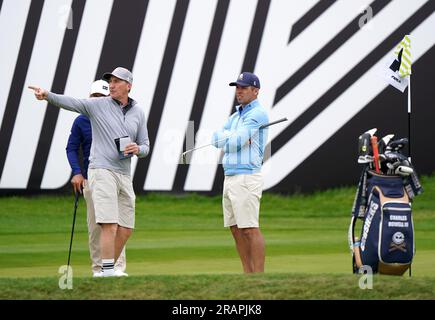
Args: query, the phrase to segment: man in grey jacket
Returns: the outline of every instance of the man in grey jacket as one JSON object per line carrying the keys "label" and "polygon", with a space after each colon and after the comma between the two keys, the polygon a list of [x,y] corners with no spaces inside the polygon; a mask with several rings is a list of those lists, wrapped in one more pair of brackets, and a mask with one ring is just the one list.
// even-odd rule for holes
{"label": "man in grey jacket", "polygon": [[144,112],[134,99],[128,96],[132,86],[133,78],[130,71],[119,66],[111,73],[105,73],[102,78],[109,82],[110,97],[78,99],[62,95],[55,94],[37,86],[30,86],[38,100],[46,100],[50,103],[61,108],[86,115],[91,120],[92,132],[92,143],[89,161],[88,179],[95,210],[96,223],[101,225],[100,245],[101,249],[102,271],[94,275],[100,277],[117,276],[114,272],[114,265],[133,230],[135,219],[135,198],[130,169],[132,156],[145,157],[149,152],[149,141]]}

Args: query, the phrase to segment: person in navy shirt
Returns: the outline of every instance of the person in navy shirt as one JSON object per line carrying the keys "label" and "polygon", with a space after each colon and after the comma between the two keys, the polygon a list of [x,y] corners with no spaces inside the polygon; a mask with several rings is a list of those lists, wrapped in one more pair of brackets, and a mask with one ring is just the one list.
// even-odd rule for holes
{"label": "person in navy shirt", "polygon": [[[94,275],[101,271],[102,265],[100,254],[100,237],[101,229],[100,225],[96,223],[94,208],[90,190],[87,181],[88,177],[87,174],[89,163],[89,158],[92,141],[92,133],[91,124],[89,118],[84,115],[79,115],[74,121],[71,130],[66,149],[68,160],[72,170],[72,177],[71,182],[74,192],[83,193],[87,206],[87,218],[90,256],[92,263],[92,271]],[[90,97],[103,97],[109,95],[109,84],[103,80],[96,80],[91,87]],[[126,266],[125,246],[115,265],[115,274],[118,276],[128,276],[125,272]],[[83,164],[81,167],[81,156]]]}

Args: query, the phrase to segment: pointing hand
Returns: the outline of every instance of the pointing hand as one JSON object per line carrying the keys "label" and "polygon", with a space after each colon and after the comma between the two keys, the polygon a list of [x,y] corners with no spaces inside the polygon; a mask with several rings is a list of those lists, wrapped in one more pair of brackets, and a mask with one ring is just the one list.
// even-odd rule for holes
{"label": "pointing hand", "polygon": [[42,88],[35,86],[28,86],[28,88],[34,90],[34,92],[36,99],[40,100],[44,100],[46,99],[48,95],[48,91]]}

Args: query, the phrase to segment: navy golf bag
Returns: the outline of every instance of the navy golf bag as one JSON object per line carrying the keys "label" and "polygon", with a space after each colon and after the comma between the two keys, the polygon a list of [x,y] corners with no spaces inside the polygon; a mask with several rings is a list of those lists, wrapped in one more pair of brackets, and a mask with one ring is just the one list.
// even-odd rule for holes
{"label": "navy golf bag", "polygon": [[[392,140],[393,134],[386,135],[380,140],[375,135],[377,128],[365,132],[360,136],[358,141],[359,151],[358,163],[364,165],[357,190],[352,210],[352,215],[348,235],[349,244],[352,255],[352,267],[354,273],[360,272],[362,267],[370,267],[374,273],[401,275],[407,270],[411,271],[411,266],[415,251],[414,229],[411,203],[415,197],[424,191],[420,183],[416,172],[409,158],[403,154],[403,149],[408,142],[406,138]],[[362,226],[359,238],[355,237],[355,226],[358,219],[362,219]]]}
{"label": "navy golf bag", "polygon": [[[349,231],[349,243],[352,254],[353,273],[357,273],[362,266],[371,266],[373,273],[401,275],[410,268],[415,253],[414,232],[411,203],[404,186],[403,177],[391,175],[390,176],[379,174],[366,168],[363,173],[363,180],[357,193]],[[364,221],[359,239],[355,237],[355,224],[358,218]]]}

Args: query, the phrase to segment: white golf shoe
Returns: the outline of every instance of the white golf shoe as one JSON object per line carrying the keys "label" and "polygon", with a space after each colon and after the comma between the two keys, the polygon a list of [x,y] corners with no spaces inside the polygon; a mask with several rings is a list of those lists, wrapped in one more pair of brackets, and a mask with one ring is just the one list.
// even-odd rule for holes
{"label": "white golf shoe", "polygon": [[121,270],[115,270],[114,272],[114,276],[119,277],[126,277],[129,275]]}
{"label": "white golf shoe", "polygon": [[116,276],[115,273],[116,272],[111,271],[113,272],[109,272],[99,271],[101,272],[97,272],[93,273],[93,277],[97,278],[100,277],[112,277]]}

